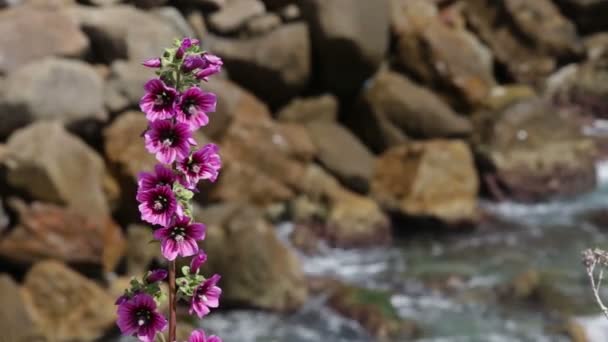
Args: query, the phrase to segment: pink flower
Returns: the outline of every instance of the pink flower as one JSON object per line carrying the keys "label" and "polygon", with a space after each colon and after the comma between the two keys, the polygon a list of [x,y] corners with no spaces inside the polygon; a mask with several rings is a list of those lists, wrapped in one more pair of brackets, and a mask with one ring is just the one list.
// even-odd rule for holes
{"label": "pink flower", "polygon": [[158,79],[152,79],[143,86],[146,92],[140,101],[140,109],[145,113],[148,120],[152,121],[168,119],[174,117],[175,104],[179,93],[174,88],[167,86],[162,80]]}
{"label": "pink flower", "polygon": [[117,324],[123,334],[136,336],[141,342],[153,342],[157,332],[163,331],[167,325],[167,321],[162,315],[157,312],[157,306],[153,299],[150,295],[141,293],[136,295],[131,299],[120,304],[118,308],[118,317]]}
{"label": "pink flower", "polygon": [[197,273],[199,270],[202,264],[206,262],[207,258],[207,256],[203,250],[199,250],[199,253],[191,259],[190,268],[191,273]]}
{"label": "pink flower", "polygon": [[149,59],[143,62],[142,65],[151,68],[160,68],[162,65],[161,59],[159,58],[151,58],[153,59]]}
{"label": "pink flower", "polygon": [[200,318],[206,315],[210,312],[210,308],[217,308],[219,305],[219,298],[222,292],[220,288],[216,286],[221,277],[217,274],[215,274],[196,288],[192,297],[189,312],[191,314],[195,313]]}
{"label": "pink flower", "polygon": [[190,150],[190,145],[196,145],[188,125],[179,123],[173,123],[167,120],[151,122],[149,130],[144,135],[146,149],[151,153],[155,154],[158,161],[165,164],[170,164],[177,160],[178,162],[188,157]]}
{"label": "pink flower", "polygon": [[161,251],[164,257],[170,261],[175,260],[176,256],[186,257],[194,255],[199,251],[199,249],[197,241],[205,238],[206,226],[200,223],[191,223],[189,217],[185,216],[175,220],[172,225],[159,229],[154,232],[154,237],[161,241]]}
{"label": "pink flower", "polygon": [[188,37],[184,37],[177,51],[176,52],[176,58],[179,59],[183,58],[185,52],[193,46],[199,44],[199,40],[197,39],[192,38]]}
{"label": "pink flower", "polygon": [[195,75],[197,79],[201,80],[208,81],[208,77],[220,72],[223,64],[223,61],[218,57],[214,55],[210,54],[205,54],[203,57],[206,63]]}
{"label": "pink flower", "polygon": [[177,168],[179,170],[183,173],[185,180],[189,188],[195,188],[199,180],[204,179],[215,182],[218,176],[221,165],[221,160],[218,151],[219,149],[217,145],[213,144],[207,144],[201,149],[195,152],[188,158],[184,159],[178,163]]}
{"label": "pink flower", "polygon": [[169,226],[174,215],[182,213],[182,210],[176,199],[175,195],[170,186],[160,186],[150,190],[138,192],[136,199],[140,202],[139,207],[142,220],[154,224],[160,225],[164,227]]}
{"label": "pink flower", "polygon": [[201,330],[194,330],[191,334],[188,340],[188,342],[222,342],[221,338],[217,337],[219,336],[212,335],[208,337],[206,337],[205,331]]}
{"label": "pink flower", "polygon": [[172,187],[174,183],[177,179],[177,177],[173,171],[165,167],[161,164],[155,165],[154,173],[142,172],[138,174],[138,191],[145,191],[150,190],[159,186],[163,186],[167,185]]}
{"label": "pink flower", "polygon": [[197,87],[191,87],[182,94],[176,106],[176,117],[177,121],[188,125],[192,131],[208,124],[209,120],[207,113],[216,111],[216,98],[215,94],[203,91]]}
{"label": "pink flower", "polygon": [[167,276],[168,274],[167,270],[163,269],[155,269],[157,270],[150,271],[147,276],[145,281],[149,284],[150,284],[164,280]]}

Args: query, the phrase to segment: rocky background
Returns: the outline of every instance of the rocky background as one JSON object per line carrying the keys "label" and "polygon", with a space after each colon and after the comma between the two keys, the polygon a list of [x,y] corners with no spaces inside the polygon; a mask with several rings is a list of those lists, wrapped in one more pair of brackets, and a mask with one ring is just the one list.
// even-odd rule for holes
{"label": "rocky background", "polygon": [[[204,246],[210,256],[208,271],[222,273],[223,308],[244,307],[283,312],[298,310],[312,293],[339,288],[328,302],[336,311],[357,320],[377,336],[388,336],[396,328],[415,333],[415,327],[382,319],[383,311],[370,304],[357,302],[356,289],[325,280],[305,278],[297,253],[314,254],[319,242],[342,248],[367,248],[429,230],[441,232],[472,229],[486,217],[478,208],[479,198],[532,202],[578,194],[595,187],[595,162],[605,154],[606,142],[592,135],[594,118],[608,118],[608,33],[608,1],[602,0],[163,0],[0,0],[0,231],[0,330],[9,341],[87,341],[115,335],[113,302],[131,275],[139,275],[160,260],[149,229],[139,221],[134,195],[136,173],[153,168],[154,158],[145,151],[141,137],[147,122],[138,109],[143,83],[154,74],[139,63],[158,54],[177,37],[201,37],[204,48],[225,59],[225,73],[204,86],[218,95],[218,109],[199,141],[218,142],[225,167],[217,184],[200,189],[198,215],[210,227]],[[297,226],[289,238],[296,251],[279,238],[272,223],[291,220]]]}

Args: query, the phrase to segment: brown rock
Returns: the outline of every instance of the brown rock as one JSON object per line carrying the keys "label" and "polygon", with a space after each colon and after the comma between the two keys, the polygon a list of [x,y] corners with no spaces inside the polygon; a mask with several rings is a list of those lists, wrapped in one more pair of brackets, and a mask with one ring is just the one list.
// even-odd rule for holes
{"label": "brown rock", "polygon": [[127,270],[127,274],[135,276],[141,276],[147,271],[152,263],[161,259],[159,244],[154,240],[153,233],[153,229],[150,227],[139,225],[130,225],[127,230],[128,249],[126,254]]}
{"label": "brown rock", "polygon": [[116,319],[114,301],[100,286],[68,268],[64,264],[54,261],[43,261],[31,268],[25,279],[23,290],[26,300],[26,306],[33,314],[34,320],[48,340],[53,341],[79,340],[84,341],[99,339],[106,330],[114,325]]}
{"label": "brown rock", "polygon": [[408,136],[422,138],[465,136],[470,134],[472,130],[471,123],[465,118],[460,116],[431,91],[416,84],[398,73],[382,70],[371,80],[369,85],[361,94],[355,113],[347,116],[346,121],[370,148],[380,152],[389,147],[400,144],[406,141]]}
{"label": "brown rock", "polygon": [[26,309],[22,295],[18,286],[11,277],[5,274],[0,274],[0,304],[3,309],[0,312],[0,326],[3,336],[7,341],[22,342],[43,342],[47,341],[41,334],[37,326],[34,325],[31,315]]}
{"label": "brown rock", "polygon": [[104,99],[106,107],[113,112],[118,112],[128,107],[133,107],[138,105],[141,98],[144,94],[144,84],[155,75],[151,69],[143,67],[140,62],[127,62],[119,60],[112,63],[109,76],[104,88]]}
{"label": "brown rock", "polygon": [[267,223],[256,209],[240,205],[224,205],[223,208],[214,212],[204,211],[199,215],[208,225],[207,237],[203,244],[204,249],[211,256],[205,265],[206,274],[218,273],[222,275],[221,286],[225,303],[236,303],[252,307],[276,311],[289,311],[297,309],[307,300],[307,287],[297,256],[277,238],[275,229]]}
{"label": "brown rock", "polygon": [[272,105],[281,105],[305,89],[308,83],[311,71],[310,50],[310,45],[308,29],[305,23],[292,23],[280,27],[264,35],[248,39],[230,39],[216,37],[208,40],[209,50],[224,58],[225,66],[232,80],[244,86],[266,102]]}
{"label": "brown rock", "polygon": [[227,3],[227,5],[211,15],[208,20],[209,26],[213,31],[223,34],[233,33],[243,26],[250,18],[264,14],[265,10],[264,3],[258,0],[232,0]]}
{"label": "brown rock", "polygon": [[61,9],[52,10],[31,6],[17,6],[17,7],[2,11],[0,15],[0,48],[2,52],[0,60],[0,74],[6,73],[20,66],[41,58],[49,56],[55,56],[78,57],[84,54],[89,45],[88,39],[79,29],[77,24]]}
{"label": "brown rock", "polygon": [[325,94],[317,97],[303,98],[296,98],[291,101],[277,113],[276,117],[279,121],[288,122],[306,123],[319,120],[322,121],[332,122],[336,120],[338,113],[338,99],[334,96],[329,94]]}
{"label": "brown rock", "polygon": [[7,143],[7,151],[2,161],[8,169],[7,174],[8,181],[12,186],[25,190],[36,199],[49,202],[65,204],[79,213],[88,217],[100,217],[105,218],[109,216],[109,208],[103,187],[107,174],[103,160],[97,153],[76,137],[69,133],[57,122],[37,122],[19,130],[12,134]]}
{"label": "brown rock", "polygon": [[74,263],[88,265],[97,265],[107,272],[112,272],[124,253],[126,244],[119,226],[109,217],[102,219],[93,219],[82,215],[72,210],[53,205],[36,202],[29,206],[20,200],[14,199],[10,202],[12,208],[19,214],[19,224],[0,240],[0,254],[9,260],[24,264],[31,264],[46,259],[55,259],[68,263]]}
{"label": "brown rock", "polygon": [[266,13],[266,14],[259,16],[253,18],[248,21],[246,25],[246,33],[251,36],[255,36],[263,34],[268,32],[280,26],[282,22],[281,18],[278,14],[272,13]]}
{"label": "brown rock", "polygon": [[477,219],[477,197],[479,185],[471,151],[465,143],[460,141],[438,140],[434,140],[426,142],[414,142],[392,148],[386,151],[377,161],[372,186],[372,195],[385,208],[398,211],[409,216],[431,217],[449,224],[474,221]]}

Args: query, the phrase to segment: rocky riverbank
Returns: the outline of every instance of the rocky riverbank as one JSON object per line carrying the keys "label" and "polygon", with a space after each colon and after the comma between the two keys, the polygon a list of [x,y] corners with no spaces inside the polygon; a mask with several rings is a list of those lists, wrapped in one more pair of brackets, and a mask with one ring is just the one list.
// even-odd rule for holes
{"label": "rocky riverbank", "polygon": [[[152,232],[139,222],[134,199],[136,174],[154,166],[140,136],[147,124],[137,107],[146,80],[154,74],[139,63],[157,54],[174,39],[187,35],[201,38],[203,47],[225,59],[223,75],[203,86],[218,95],[218,110],[197,141],[218,143],[225,167],[217,184],[199,190],[197,216],[210,227],[204,246],[213,256],[209,271],[223,273],[224,306],[282,312],[298,311],[318,289],[310,285],[297,254],[279,238],[273,224],[282,221],[295,222],[290,241],[305,253],[315,255],[319,242],[342,249],[386,246],[403,236],[428,230],[449,231],[475,228],[488,217],[479,206],[479,200],[536,202],[582,194],[596,187],[595,162],[606,155],[606,140],[588,133],[594,119],[608,119],[608,24],[597,14],[608,7],[608,1],[522,0],[130,0],[0,0],[0,244],[2,271],[10,275],[0,277],[2,307],[14,309],[20,319],[1,319],[0,330],[14,334],[16,340],[89,340],[114,334],[112,295],[121,282],[159,262],[154,248],[141,244]],[[381,294],[330,282],[324,290],[345,289],[330,299],[337,312],[355,319],[379,337],[401,329]],[[421,333],[407,322],[401,322],[411,336]]]}

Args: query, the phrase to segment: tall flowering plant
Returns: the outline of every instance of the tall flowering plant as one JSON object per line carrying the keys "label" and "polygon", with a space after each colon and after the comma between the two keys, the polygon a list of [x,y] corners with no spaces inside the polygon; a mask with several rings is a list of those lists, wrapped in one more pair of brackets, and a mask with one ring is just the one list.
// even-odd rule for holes
{"label": "tall flowering plant", "polygon": [[[144,61],[143,66],[156,69],[157,77],[150,80],[144,85],[145,93],[140,102],[140,107],[149,122],[148,128],[144,133],[145,147],[159,162],[151,172],[142,172],[138,178],[137,199],[142,220],[151,224],[155,228],[154,238],[160,242],[161,254],[170,262],[168,271],[162,269],[151,271],[141,279],[132,279],[130,286],[117,301],[117,325],[123,334],[136,336],[142,342],[153,342],[157,336],[164,340],[163,330],[169,329],[169,341],[174,342],[176,338],[176,303],[181,299],[190,304],[189,313],[201,318],[218,306],[221,289],[217,286],[221,276],[216,274],[208,278],[198,273],[207,256],[198,246],[198,241],[205,239],[206,226],[193,220],[191,201],[199,181],[204,180],[213,182],[217,179],[221,164],[217,145],[209,144],[199,148],[192,135],[195,131],[209,122],[208,113],[215,112],[216,96],[212,93],[206,92],[199,87],[200,82],[220,71],[222,62],[220,58],[200,50],[199,41],[190,37],[175,42],[175,46],[166,50],[161,57]],[[169,277],[169,321],[159,312],[157,306],[166,297],[158,283]],[[188,342],[222,342],[218,336],[208,336],[201,330],[194,330]],[[191,257],[190,266],[184,266],[178,278],[176,274],[176,259]]]}

